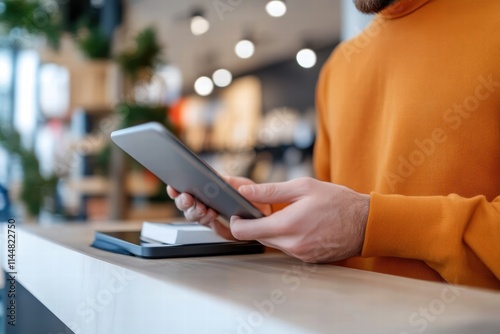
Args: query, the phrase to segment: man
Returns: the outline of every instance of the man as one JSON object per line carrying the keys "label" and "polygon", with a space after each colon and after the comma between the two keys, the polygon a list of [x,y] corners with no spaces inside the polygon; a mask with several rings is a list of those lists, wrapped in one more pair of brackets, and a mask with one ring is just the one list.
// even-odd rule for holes
{"label": "man", "polygon": [[[379,13],[369,27],[357,37],[338,46],[322,70],[317,91],[318,134],[315,150],[315,167],[317,179],[300,179],[282,183],[252,185],[250,181],[234,178],[228,180],[247,198],[259,205],[268,217],[249,221],[232,216],[230,231],[220,225],[213,210],[195,202],[191,196],[167,189],[187,218],[211,226],[223,235],[243,240],[255,239],[308,262],[332,262],[349,267],[429,280],[500,289],[500,0],[494,0],[354,0],[358,10]],[[272,213],[269,203],[290,203],[286,208]]]}

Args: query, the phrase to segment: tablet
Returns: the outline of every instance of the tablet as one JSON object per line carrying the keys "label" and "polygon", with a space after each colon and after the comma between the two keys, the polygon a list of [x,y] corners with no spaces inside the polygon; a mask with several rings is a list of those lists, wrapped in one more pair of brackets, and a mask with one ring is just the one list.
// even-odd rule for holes
{"label": "tablet", "polygon": [[215,210],[220,216],[229,221],[230,217],[234,215],[246,219],[260,218],[264,216],[253,204],[248,201],[226,182],[222,179],[220,175],[201,159],[191,151],[160,123],[152,122],[115,131],[111,133],[112,140],[122,149],[163,181],[178,191],[188,193],[207,206]]}
{"label": "tablet", "polygon": [[94,241],[91,246],[103,250],[115,253],[152,259],[187,257],[204,256],[227,255],[255,254],[264,252],[264,246],[257,242],[253,241],[246,241],[200,244],[176,245],[167,244],[145,240],[141,239],[141,231],[111,231],[105,232],[99,231],[95,231]]}

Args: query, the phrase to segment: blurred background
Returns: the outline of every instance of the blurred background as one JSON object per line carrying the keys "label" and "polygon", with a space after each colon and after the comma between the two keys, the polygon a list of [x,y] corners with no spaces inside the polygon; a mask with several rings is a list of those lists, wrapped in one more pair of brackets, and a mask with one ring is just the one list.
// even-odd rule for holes
{"label": "blurred background", "polygon": [[248,177],[258,182],[281,181],[312,174],[312,150],[315,138],[315,86],[321,67],[339,41],[361,31],[370,18],[356,14],[350,0],[288,0],[284,1],[250,0],[187,0],[183,1],[135,0],[0,0],[0,221],[15,217],[17,221],[41,223],[123,220],[123,221],[164,220],[180,215],[166,195],[165,185],[110,143],[109,135],[112,130],[150,121],[161,122],[221,173]]}

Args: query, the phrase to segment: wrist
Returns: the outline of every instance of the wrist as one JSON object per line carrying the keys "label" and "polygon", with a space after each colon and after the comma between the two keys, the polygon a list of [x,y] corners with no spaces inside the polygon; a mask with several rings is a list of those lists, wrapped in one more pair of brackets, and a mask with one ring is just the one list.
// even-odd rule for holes
{"label": "wrist", "polygon": [[356,222],[358,239],[356,252],[356,256],[361,256],[364,242],[367,223],[368,219],[370,204],[370,195],[364,194],[359,194],[359,199],[357,202],[357,207],[355,211],[357,216]]}

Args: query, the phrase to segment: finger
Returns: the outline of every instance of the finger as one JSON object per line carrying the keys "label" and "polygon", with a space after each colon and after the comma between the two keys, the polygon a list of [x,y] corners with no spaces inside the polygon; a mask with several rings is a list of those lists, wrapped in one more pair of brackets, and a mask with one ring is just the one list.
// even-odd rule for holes
{"label": "finger", "polygon": [[180,193],[178,192],[173,188],[169,185],[167,185],[167,192],[168,196],[172,199],[174,199],[180,195]]}
{"label": "finger", "polygon": [[[230,176],[224,176],[225,180],[235,189],[239,189],[241,186],[246,185],[251,185],[255,184],[253,181],[247,178],[242,177]],[[261,211],[266,215],[267,215],[271,212],[271,208],[269,204],[267,203],[266,202],[263,206],[262,203],[261,203],[254,202],[253,204]],[[226,225],[223,221],[222,223],[228,227],[229,229],[229,223],[228,221]]]}
{"label": "finger", "polygon": [[198,201],[195,205],[189,208],[188,210],[184,211],[184,215],[188,221],[198,221],[204,217],[207,213],[207,207],[202,203]]}
{"label": "finger", "polygon": [[205,215],[198,220],[198,223],[202,225],[209,226],[210,226],[211,223],[215,221],[218,215],[213,209],[209,208],[208,208]]}
{"label": "finger", "polygon": [[238,190],[244,197],[251,201],[262,203],[276,203],[293,202],[300,198],[303,194],[307,192],[307,187],[306,182],[301,180],[294,180],[285,182],[261,184],[245,185],[240,186]]}
{"label": "finger", "polygon": [[243,177],[233,176],[224,176],[225,181],[229,184],[235,189],[237,189],[241,186],[244,185],[248,185],[253,184],[255,183],[251,180]]}
{"label": "finger", "polygon": [[220,220],[215,220],[211,222],[209,226],[219,235],[228,240],[236,240],[229,229],[221,224],[219,221]]}
{"label": "finger", "polygon": [[185,216],[187,220],[192,221],[197,221],[206,215],[207,211],[206,206],[202,203],[196,200],[190,195],[186,193],[182,193],[177,197],[175,199],[175,203],[179,210],[183,211]]}
{"label": "finger", "polygon": [[187,210],[195,205],[195,201],[193,197],[190,195],[186,193],[182,193],[175,198],[175,203],[178,209],[182,211],[186,211]]}
{"label": "finger", "polygon": [[237,216],[231,217],[230,226],[231,232],[236,239],[241,240],[262,240],[269,239],[284,235],[285,229],[286,215],[284,215],[283,210],[275,213],[269,216],[257,219],[243,219]]}

